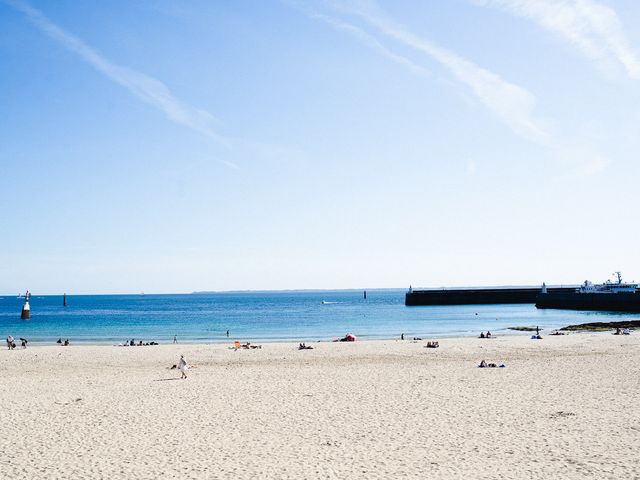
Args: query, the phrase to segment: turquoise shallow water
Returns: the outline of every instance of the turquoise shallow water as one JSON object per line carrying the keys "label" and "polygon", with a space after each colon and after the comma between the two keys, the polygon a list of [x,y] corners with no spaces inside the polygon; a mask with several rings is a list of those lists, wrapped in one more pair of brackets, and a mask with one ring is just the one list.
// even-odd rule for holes
{"label": "turquoise shallow water", "polygon": [[52,343],[59,338],[68,338],[75,343],[101,343],[116,344],[128,339],[168,343],[176,334],[180,342],[227,342],[226,330],[230,330],[230,340],[255,341],[297,341],[330,340],[350,332],[362,339],[396,338],[402,333],[410,337],[477,335],[481,330],[499,333],[512,333],[505,329],[512,326],[537,325],[547,330],[570,324],[640,318],[639,314],[613,314],[601,312],[583,312],[552,310],[538,310],[532,305],[482,305],[405,307],[403,290],[372,290],[365,301],[361,291],[279,292],[259,292],[165,295],[104,295],[68,296],[68,307],[63,307],[62,296],[31,296],[32,318],[26,321],[19,319],[23,300],[12,296],[0,297],[0,335],[4,338],[10,334],[16,338],[25,337],[34,342]]}

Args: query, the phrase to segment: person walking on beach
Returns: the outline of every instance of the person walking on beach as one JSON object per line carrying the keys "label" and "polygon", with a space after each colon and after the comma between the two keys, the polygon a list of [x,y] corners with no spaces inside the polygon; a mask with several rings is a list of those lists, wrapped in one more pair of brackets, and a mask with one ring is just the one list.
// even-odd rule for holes
{"label": "person walking on beach", "polygon": [[177,344],[178,343],[177,340],[177,336],[174,335],[173,342],[173,344]]}
{"label": "person walking on beach", "polygon": [[226,337],[229,338],[229,330],[227,330],[226,333]]}
{"label": "person walking on beach", "polygon": [[181,355],[180,360],[178,364],[178,368],[181,372],[182,376],[181,375],[181,379],[186,379],[187,377],[188,365],[183,355]]}

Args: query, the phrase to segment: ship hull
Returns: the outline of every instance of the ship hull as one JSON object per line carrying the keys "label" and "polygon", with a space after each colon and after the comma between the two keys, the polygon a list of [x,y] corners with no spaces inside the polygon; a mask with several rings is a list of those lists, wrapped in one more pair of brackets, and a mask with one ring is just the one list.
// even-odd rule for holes
{"label": "ship hull", "polygon": [[629,312],[640,312],[640,293],[574,293],[540,293],[536,299],[536,307],[540,309],[559,309],[582,310]]}

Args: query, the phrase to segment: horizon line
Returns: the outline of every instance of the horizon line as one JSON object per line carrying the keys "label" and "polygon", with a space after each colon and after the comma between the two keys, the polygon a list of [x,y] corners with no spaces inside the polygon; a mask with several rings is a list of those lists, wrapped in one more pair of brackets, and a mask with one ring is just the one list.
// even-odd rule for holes
{"label": "horizon line", "polygon": [[[93,293],[71,293],[67,292],[55,293],[45,293],[41,294],[29,292],[32,297],[51,297],[67,295],[68,296],[121,296],[172,295],[195,295],[245,293],[249,294],[256,293],[298,293],[345,292],[349,292],[402,291],[408,291],[410,287],[413,291],[430,290],[465,289],[517,288],[537,288],[541,287],[542,283],[535,284],[468,285],[432,286],[412,286],[412,285],[400,287],[366,287],[356,288],[352,287],[344,288],[294,288],[272,289],[241,289],[219,290],[198,290],[187,292],[148,292],[142,291],[135,293],[129,292]],[[581,284],[571,283],[553,284],[549,283],[547,287],[577,287]],[[14,294],[0,294],[0,299],[7,297],[14,297]],[[25,294],[21,293],[16,298],[23,298]]]}

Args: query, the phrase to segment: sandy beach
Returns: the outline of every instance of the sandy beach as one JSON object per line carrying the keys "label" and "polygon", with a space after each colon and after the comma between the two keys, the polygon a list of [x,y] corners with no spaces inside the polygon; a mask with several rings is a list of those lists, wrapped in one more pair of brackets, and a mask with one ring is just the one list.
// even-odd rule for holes
{"label": "sandy beach", "polygon": [[[532,340],[525,334],[486,340],[471,338],[440,339],[440,349],[424,349],[425,343],[399,340],[346,343],[313,343],[314,350],[298,351],[295,344],[264,344],[262,350],[230,350],[228,345],[168,345],[141,347],[82,346],[40,346],[0,352],[0,369],[4,384],[0,392],[2,478],[14,479],[297,478],[640,478],[640,416],[636,411],[640,396],[640,334],[617,336],[602,334],[576,334]],[[179,380],[180,371],[168,369],[182,354],[193,366],[187,380]],[[481,359],[506,364],[506,368],[476,368]]]}

